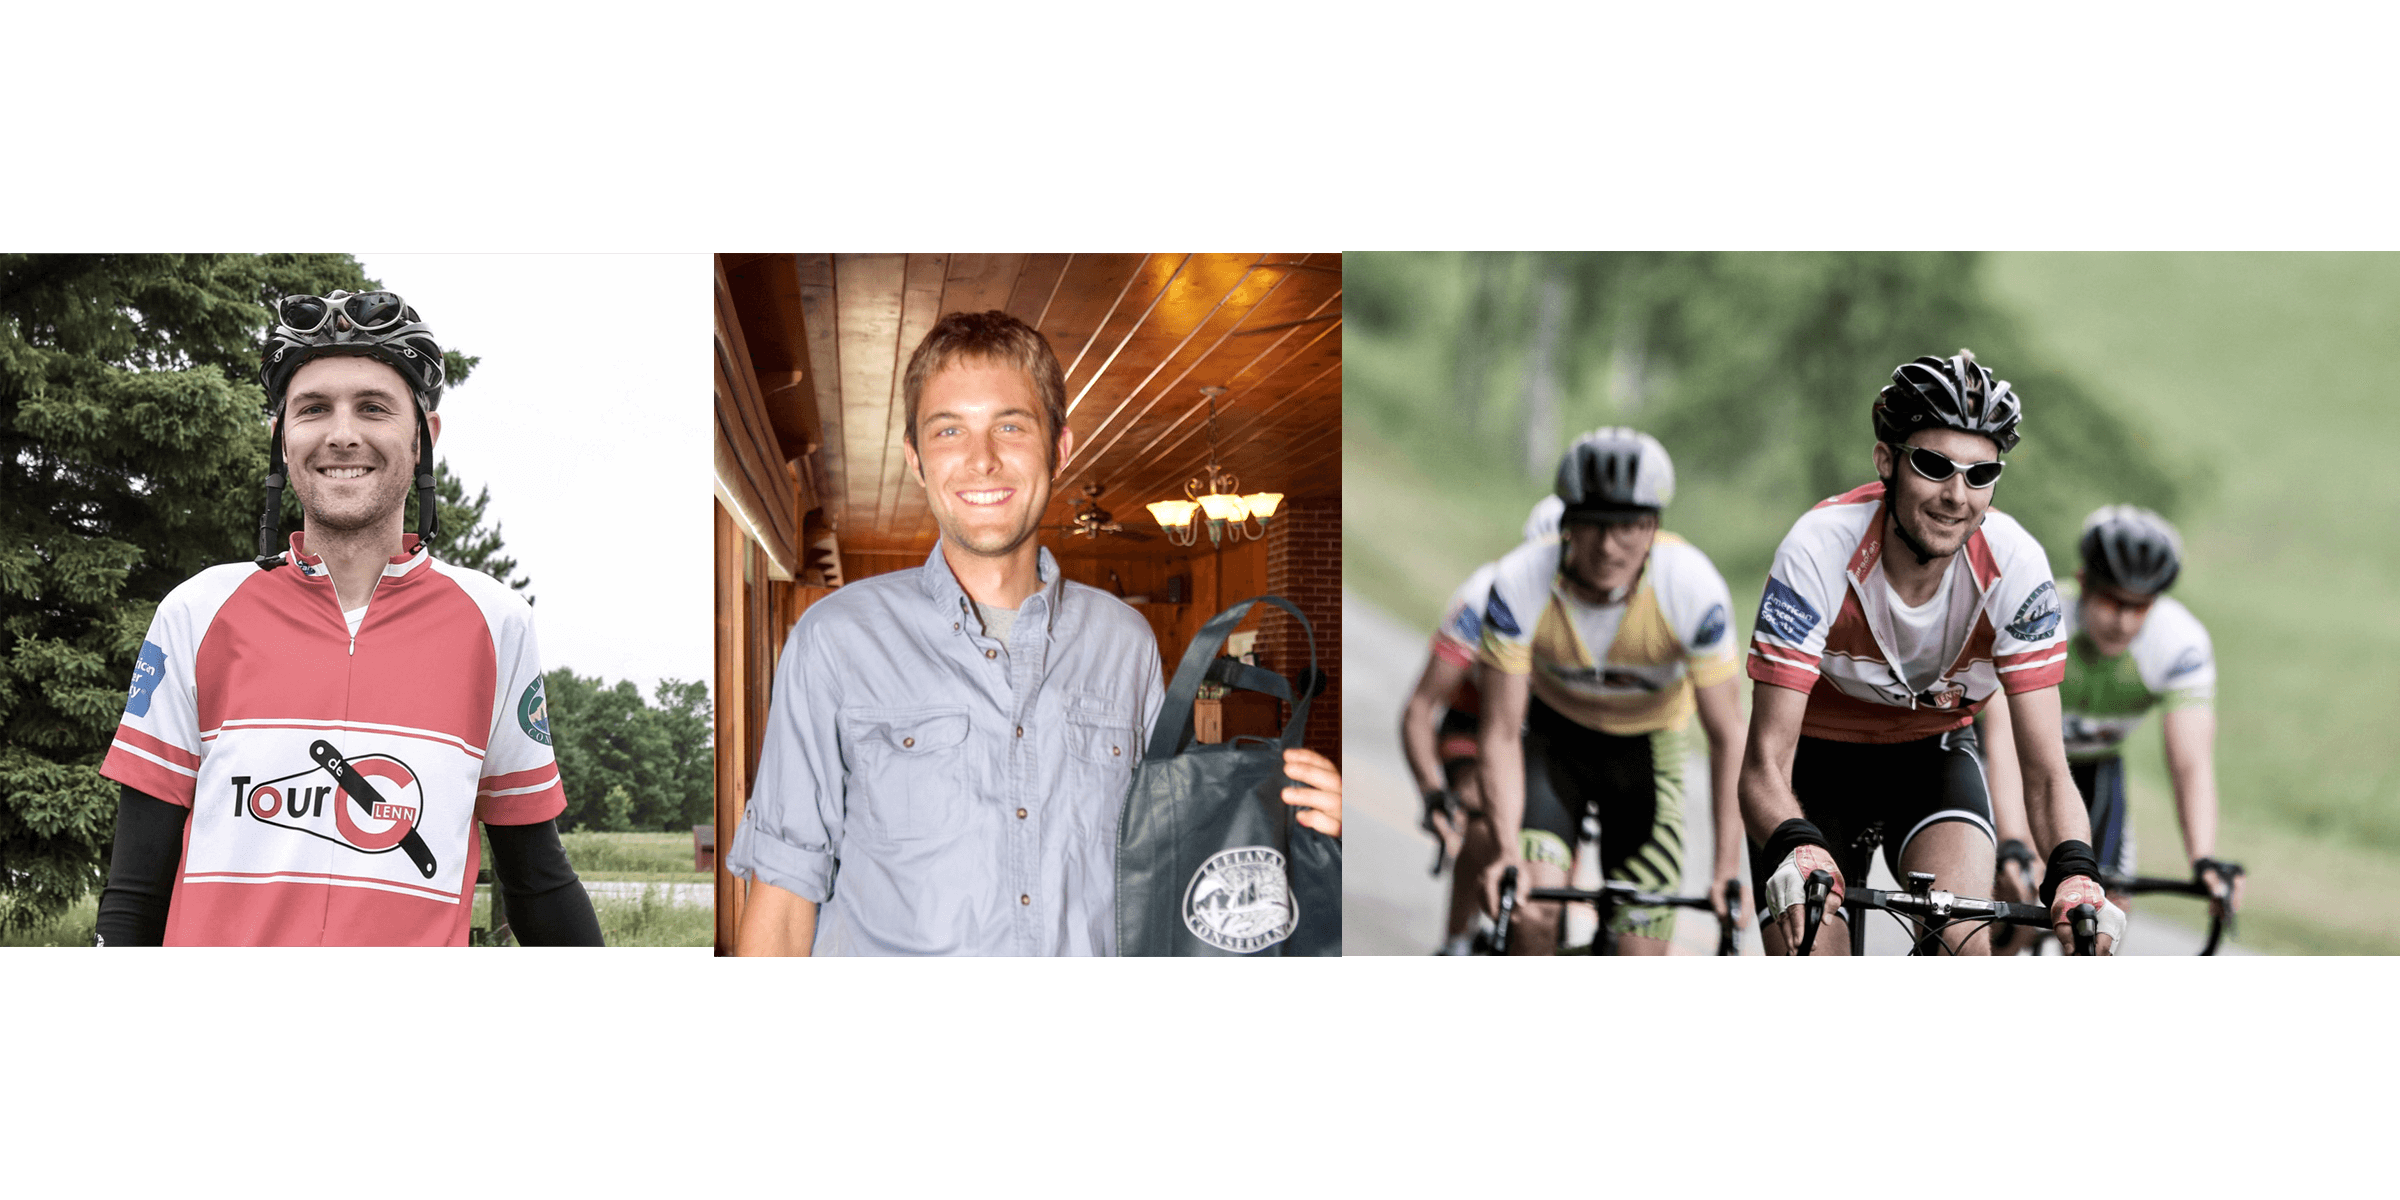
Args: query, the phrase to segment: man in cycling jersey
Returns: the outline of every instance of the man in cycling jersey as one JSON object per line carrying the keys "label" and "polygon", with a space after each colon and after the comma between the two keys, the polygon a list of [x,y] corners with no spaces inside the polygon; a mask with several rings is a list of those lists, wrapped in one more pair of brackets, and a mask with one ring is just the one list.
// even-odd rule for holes
{"label": "man in cycling jersey", "polygon": [[[2135,847],[2124,780],[2121,748],[2150,710],[2157,708],[2186,852],[2195,878],[2217,896],[2225,891],[2224,866],[2214,859],[2217,801],[2213,764],[2215,664],[2207,630],[2187,608],[2165,593],[2179,577],[2182,553],[2179,535],[2161,515],[2131,505],[2110,505],[2089,515],[2078,538],[2077,591],[2067,597],[2064,628],[2068,653],[2061,691],[2065,748],[2073,778],[2085,803],[2099,862],[2107,876],[2130,877],[2136,873]],[[2031,852],[2003,843],[2003,871],[2031,873]],[[2112,891],[2111,899],[2129,908],[2130,894]],[[2232,901],[2238,908],[2239,876],[2234,876]]]}
{"label": "man in cycling jersey", "polygon": [[[492,577],[434,559],[433,445],[440,432],[444,353],[417,313],[393,292],[283,298],[261,362],[272,448],[257,560],[207,568],[163,599],[145,637],[123,719],[100,772],[124,787],[97,927],[102,945],[465,945],[468,939],[484,825],[510,929],[523,944],[601,945],[592,907],[564,854],[554,822],[566,800],[553,755],[530,605]],[[287,469],[303,513],[303,531],[278,545],[278,516]],[[403,536],[404,504],[413,485],[422,508],[418,533]]]}
{"label": "man in cycling jersey", "polygon": [[[1442,843],[1442,856],[1456,859],[1442,954],[1463,955],[1470,951],[1482,869],[1497,851],[1476,780],[1480,694],[1472,678],[1482,639],[1482,615],[1497,562],[1480,565],[1450,598],[1435,631],[1426,664],[1402,715],[1401,742],[1425,803],[1423,828]],[[1521,540],[1527,542],[1555,536],[1563,503],[1554,493],[1541,499],[1528,514]]]}
{"label": "man in cycling jersey", "polygon": [[[2075,904],[2103,906],[2101,952],[2121,936],[2123,913],[2104,902],[2087,825],[2061,748],[2058,684],[2066,667],[2056,591],[2038,544],[2016,521],[1989,507],[2005,453],[2017,444],[2021,406],[2013,391],[1964,350],[1950,359],[1923,357],[1897,367],[1873,408],[1877,481],[1822,502],[1798,521],[1779,547],[1766,585],[1747,664],[1755,689],[1740,791],[1769,953],[1790,953],[1802,939],[1801,885],[1811,870],[1827,870],[1834,883],[1816,953],[1847,953],[1847,932],[1839,907],[1844,888],[1863,885],[1872,848],[1879,841],[1894,875],[1929,870],[1941,890],[1986,895],[1994,879],[1995,813],[1972,720],[1997,691],[2008,693],[2026,816],[2049,861],[2041,892],[2062,942]],[[1954,927],[1944,938],[1957,953],[1988,953],[1988,937]]]}
{"label": "man in cycling jersey", "polygon": [[[1581,436],[1561,458],[1555,491],[1562,501],[1561,536],[1523,544],[1498,562],[1485,607],[1477,683],[1482,693],[1480,778],[1497,853],[1481,874],[1486,911],[1497,911],[1499,878],[1513,866],[1524,889],[1565,884],[1587,814],[1598,818],[1601,874],[1648,891],[1672,892],[1680,885],[1683,854],[1682,790],[1694,711],[1709,740],[1716,820],[1711,896],[1740,870],[1740,827],[1734,787],[1742,740],[1726,584],[1702,551],[1658,526],[1675,484],[1669,456],[1656,439],[1627,428],[1606,428]],[[1671,936],[1674,910],[1625,907],[1611,918],[1620,954],[1664,954]],[[1559,905],[1531,904],[1521,907],[1511,953],[1550,954],[1558,941]]]}

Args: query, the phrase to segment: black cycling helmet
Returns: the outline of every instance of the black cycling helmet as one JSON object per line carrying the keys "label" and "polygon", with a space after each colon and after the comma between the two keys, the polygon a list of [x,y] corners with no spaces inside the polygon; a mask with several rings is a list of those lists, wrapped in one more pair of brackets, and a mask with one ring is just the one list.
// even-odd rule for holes
{"label": "black cycling helmet", "polygon": [[1926,355],[1894,369],[1891,384],[1882,389],[1872,411],[1876,438],[1884,443],[1903,444],[1911,434],[1927,428],[1949,428],[1990,437],[2002,454],[2016,446],[2022,405],[2007,381],[1995,379],[1991,371],[1976,362],[1971,351],[1964,349],[1947,360]]}
{"label": "black cycling helmet", "polygon": [[2086,519],[2077,545],[2087,581],[2141,595],[2155,595],[2166,591],[2180,574],[2181,540],[2172,526],[2156,512],[2129,505],[2111,505],[2097,510]]}
{"label": "black cycling helmet", "polygon": [[1656,515],[1673,499],[1674,473],[1668,453],[1654,437],[1626,427],[1606,427],[1580,436],[1561,456],[1554,491],[1564,505],[1559,522],[1606,521],[1645,514]]}
{"label": "black cycling helmet", "polygon": [[425,415],[437,408],[447,380],[443,352],[431,331],[397,293],[386,291],[352,293],[336,290],[322,297],[304,295],[286,296],[276,304],[276,322],[268,332],[260,369],[266,411],[271,418],[269,471],[266,480],[256,562],[263,571],[281,563],[280,499],[287,478],[280,431],[285,397],[291,380],[302,365],[316,358],[340,355],[371,357],[396,370],[414,393],[419,451],[415,474],[420,510],[420,542],[430,543],[438,531],[431,438]]}

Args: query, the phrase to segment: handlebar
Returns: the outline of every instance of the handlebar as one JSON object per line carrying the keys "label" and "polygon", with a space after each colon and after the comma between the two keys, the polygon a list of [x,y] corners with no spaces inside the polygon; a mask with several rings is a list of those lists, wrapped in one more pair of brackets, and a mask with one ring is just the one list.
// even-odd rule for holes
{"label": "handlebar", "polygon": [[1430,871],[1430,876],[1439,877],[1449,862],[1448,844],[1435,820],[1436,814],[1450,819],[1456,825],[1460,807],[1455,795],[1448,787],[1425,793],[1425,809],[1420,828],[1434,838],[1436,845],[1436,855]]}
{"label": "handlebar", "polygon": [[[1919,939],[1941,926],[1958,920],[1993,922],[2051,930],[2050,912],[2045,906],[1958,895],[1933,888],[1934,875],[1912,871],[1908,877],[1909,891],[1888,891],[1862,887],[1846,888],[1842,905],[1855,931],[1867,910],[1883,910],[1911,920],[1921,927]],[[1804,906],[1805,932],[1798,953],[1803,956],[1811,952],[1822,919],[1831,883],[1829,872],[1812,870],[1806,882]],[[2076,954],[2089,956],[2095,952],[2099,913],[2093,905],[2079,905],[2069,913]]]}
{"label": "handlebar", "polygon": [[[1610,881],[1593,890],[1564,887],[1535,888],[1526,893],[1527,900],[1563,903],[1589,903],[1602,911],[1604,925],[1607,911],[1616,907],[1670,907],[1714,911],[1714,903],[1709,897],[1647,892],[1630,883]],[[1734,915],[1741,911],[1741,888],[1738,880],[1728,880],[1724,892],[1727,916],[1719,921],[1718,956],[1737,955]],[[1510,878],[1504,871],[1504,888]]]}
{"label": "handlebar", "polygon": [[[2235,922],[2232,895],[2236,882],[2246,874],[2240,863],[2204,860],[2195,864],[2194,876],[2188,880],[2142,876],[2107,876],[2101,880],[2106,889],[2133,894],[2167,894],[2186,895],[2213,901],[2210,928],[2200,956],[2214,955],[2223,939],[2234,934]],[[2201,877],[2205,867],[2212,867],[2218,872],[2221,887],[2211,889]]]}

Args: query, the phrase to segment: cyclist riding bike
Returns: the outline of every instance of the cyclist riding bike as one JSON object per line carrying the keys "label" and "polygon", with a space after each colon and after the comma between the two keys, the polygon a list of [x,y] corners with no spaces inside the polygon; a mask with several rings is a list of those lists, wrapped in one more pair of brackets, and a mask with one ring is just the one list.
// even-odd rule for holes
{"label": "cyclist riding bike", "polygon": [[[2041,547],[2015,520],[1989,507],[2005,453],[2017,444],[2021,405],[2011,388],[1964,350],[1950,359],[1923,357],[1897,367],[1872,409],[1878,481],[1820,503],[1797,521],[1778,549],[1764,593],[1746,667],[1756,685],[1739,789],[1769,953],[1788,953],[1802,942],[1804,880],[1816,869],[1833,873],[1825,921],[1840,925],[1842,890],[1865,885],[1869,856],[1878,841],[1895,876],[1930,871],[1939,890],[1980,897],[1995,882],[1995,798],[2006,826],[2027,819],[2049,858],[2041,896],[2062,943],[2071,939],[2068,914],[2079,904],[2102,906],[2100,952],[2107,953],[2123,929],[2123,911],[2103,904],[2100,869],[2061,746],[2059,683],[2066,667],[2058,599]],[[2009,695],[2023,799],[1989,789],[1973,721],[1977,712],[2002,690]],[[1988,938],[1962,925],[1944,936],[1956,953],[1987,953]],[[1817,954],[1847,953],[1846,927],[1816,938]]]}
{"label": "cyclist riding bike", "polygon": [[[1481,702],[1472,674],[1482,640],[1482,616],[1497,562],[1480,565],[1449,599],[1434,634],[1428,659],[1402,715],[1401,743],[1425,804],[1424,828],[1441,842],[1440,859],[1456,859],[1442,954],[1462,955],[1470,952],[1477,907],[1476,890],[1481,871],[1496,852],[1475,777],[1479,754],[1476,740]],[[1528,515],[1523,531],[1523,542],[1556,536],[1562,502],[1554,494],[1539,501]]]}
{"label": "cyclist riding bike", "polygon": [[[1716,832],[1709,895],[1717,898],[1740,870],[1740,827],[1733,788],[1742,739],[1726,583],[1704,553],[1658,525],[1675,487],[1671,460],[1656,439],[1628,428],[1606,428],[1581,436],[1561,458],[1555,491],[1563,503],[1561,536],[1522,545],[1498,562],[1485,610],[1477,680],[1482,696],[1479,776],[1496,854],[1479,874],[1486,911],[1497,915],[1500,878],[1513,867],[1525,889],[1564,885],[1588,814],[1600,825],[1599,866],[1603,876],[1658,894],[1678,891],[1683,865],[1683,784],[1693,713],[1709,738]],[[1622,954],[1664,954],[1673,931],[1673,908],[1619,908],[1610,926]],[[1530,903],[1518,909],[1511,953],[1547,954],[1556,947],[1560,918],[1556,903]]]}
{"label": "cyclist riding bike", "polygon": [[[2068,655],[2061,691],[2065,748],[2071,772],[2085,804],[2100,864],[2107,877],[2129,878],[2136,874],[2135,846],[2124,782],[2122,747],[2152,709],[2160,710],[2163,740],[2186,851],[2195,878],[2213,894],[2224,894],[2229,873],[2214,857],[2218,805],[2213,767],[2215,669],[2210,635],[2185,606],[2164,594],[2179,577],[2182,553],[2178,533],[2161,515],[2131,505],[2109,505],[2089,515],[2078,540],[2077,589],[2064,608]],[[2030,853],[2011,854],[2004,843],[2003,870],[2030,873]],[[2232,875],[2232,907],[2239,909],[2240,875]],[[2130,894],[2112,890],[2111,900],[2129,908]]]}

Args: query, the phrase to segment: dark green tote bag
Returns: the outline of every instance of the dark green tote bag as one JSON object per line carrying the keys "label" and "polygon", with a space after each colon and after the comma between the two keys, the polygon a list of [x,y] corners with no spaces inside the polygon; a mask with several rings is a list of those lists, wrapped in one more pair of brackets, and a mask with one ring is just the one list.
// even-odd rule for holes
{"label": "dark green tote bag", "polygon": [[[1124,804],[1116,861],[1116,921],[1120,956],[1338,956],[1341,951],[1341,861],[1339,841],[1298,824],[1280,792],[1291,784],[1282,771],[1282,751],[1301,744],[1309,708],[1320,679],[1313,629],[1305,615],[1280,596],[1241,601],[1210,619],[1192,642],[1167,689],[1163,707]],[[1254,604],[1272,604],[1298,619],[1311,647],[1305,694],[1295,696],[1287,680],[1272,671],[1216,657],[1217,649]],[[1218,745],[1193,743],[1194,702],[1203,681],[1271,694],[1291,704],[1291,718],[1278,739],[1243,737]]]}

